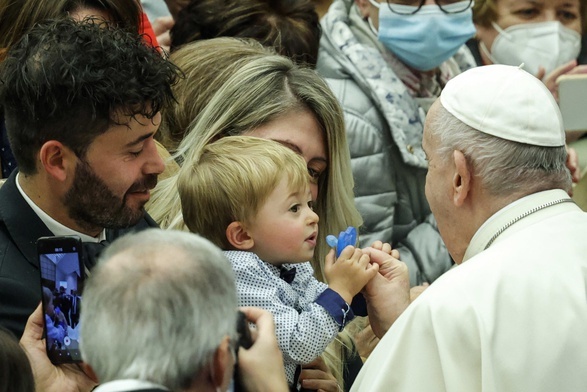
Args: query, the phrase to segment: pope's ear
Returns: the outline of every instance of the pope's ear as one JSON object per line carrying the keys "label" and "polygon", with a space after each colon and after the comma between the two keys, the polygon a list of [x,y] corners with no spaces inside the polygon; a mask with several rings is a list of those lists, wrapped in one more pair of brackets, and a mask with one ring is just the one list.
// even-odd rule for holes
{"label": "pope's ear", "polygon": [[455,150],[453,153],[453,157],[455,170],[453,178],[453,203],[457,206],[463,205],[471,189],[472,172],[471,172],[465,156],[461,151]]}
{"label": "pope's ear", "polygon": [[254,245],[254,239],[250,236],[242,222],[238,221],[233,221],[235,222],[230,223],[226,230],[226,237],[229,242],[235,249],[240,250],[250,250]]}

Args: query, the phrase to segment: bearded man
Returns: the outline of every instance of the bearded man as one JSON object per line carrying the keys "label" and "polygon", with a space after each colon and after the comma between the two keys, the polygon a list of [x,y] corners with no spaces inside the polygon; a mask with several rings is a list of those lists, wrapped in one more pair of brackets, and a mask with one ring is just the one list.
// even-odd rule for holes
{"label": "bearded man", "polygon": [[[8,54],[0,69],[0,105],[3,109],[10,141],[19,169],[12,174],[0,190],[0,323],[20,337],[28,318],[41,300],[40,275],[35,243],[42,236],[78,235],[84,243],[104,244],[129,231],[157,225],[145,214],[144,206],[165,165],[157,153],[153,137],[160,123],[160,110],[173,100],[171,88],[177,77],[178,69],[162,57],[157,50],[144,44],[141,37],[94,20],[74,21],[69,19],[50,22],[33,28]],[[90,270],[95,262],[89,245],[83,263]]]}

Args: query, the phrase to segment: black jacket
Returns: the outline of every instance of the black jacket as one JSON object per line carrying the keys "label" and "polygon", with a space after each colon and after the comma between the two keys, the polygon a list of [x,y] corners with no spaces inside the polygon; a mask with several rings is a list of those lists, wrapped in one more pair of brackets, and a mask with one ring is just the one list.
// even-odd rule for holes
{"label": "black jacket", "polygon": [[[22,334],[28,318],[41,301],[40,272],[36,250],[36,240],[40,237],[54,235],[30,207],[18,190],[15,180],[17,171],[14,171],[0,189],[0,324],[12,331],[19,339]],[[143,219],[132,228],[106,231],[106,237],[109,242],[129,232],[158,226],[150,216],[146,215]]]}

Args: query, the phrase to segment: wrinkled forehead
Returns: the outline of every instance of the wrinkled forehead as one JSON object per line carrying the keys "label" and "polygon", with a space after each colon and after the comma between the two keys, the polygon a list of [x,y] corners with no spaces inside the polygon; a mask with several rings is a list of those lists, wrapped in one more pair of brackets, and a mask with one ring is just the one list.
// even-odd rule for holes
{"label": "wrinkled forehead", "polygon": [[96,18],[101,19],[108,22],[114,22],[113,16],[110,12],[105,9],[101,9],[96,7],[79,5],[73,9],[69,12],[69,16],[73,19],[77,21],[81,21],[87,18]]}

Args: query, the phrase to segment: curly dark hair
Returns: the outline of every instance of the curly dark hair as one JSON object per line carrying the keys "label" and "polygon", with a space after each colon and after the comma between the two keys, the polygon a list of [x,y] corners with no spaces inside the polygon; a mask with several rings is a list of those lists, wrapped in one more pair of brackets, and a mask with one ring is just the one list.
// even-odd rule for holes
{"label": "curly dark hair", "polygon": [[290,58],[296,63],[314,68],[316,64],[321,33],[321,27],[314,3],[310,0],[191,0],[187,6],[179,12],[176,22],[171,31],[171,51],[182,45],[193,41],[221,37],[251,38],[261,42],[264,46],[273,47],[280,54]]}
{"label": "curly dark hair", "polygon": [[78,157],[83,158],[89,146],[97,136],[107,131],[116,121],[120,114],[129,116],[142,115],[151,119],[164,107],[175,100],[171,88],[181,71],[147,43],[138,34],[116,28],[101,20],[89,19],[79,22],[67,18],[47,22],[36,26],[11,48],[6,59],[0,66],[0,106],[3,106],[9,139],[20,170],[26,174],[36,173],[36,155],[43,144],[49,140],[57,140],[74,151]]}

